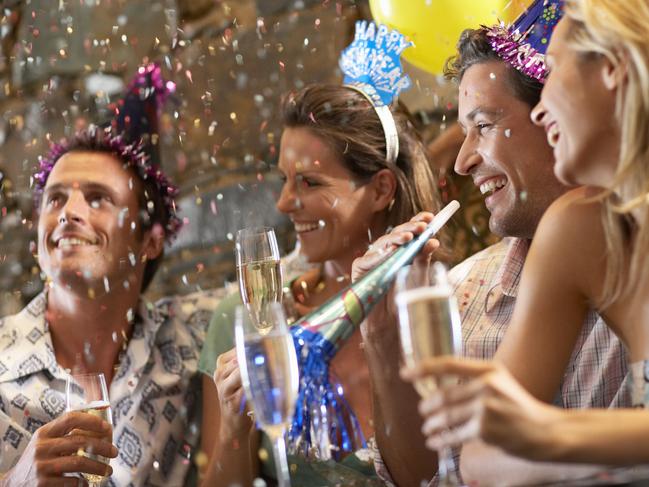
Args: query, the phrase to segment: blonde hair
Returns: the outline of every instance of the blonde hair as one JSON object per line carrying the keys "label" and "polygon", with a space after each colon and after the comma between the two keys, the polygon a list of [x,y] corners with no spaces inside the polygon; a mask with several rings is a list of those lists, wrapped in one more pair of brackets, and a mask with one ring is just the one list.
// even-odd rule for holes
{"label": "blonde hair", "polygon": [[[599,304],[605,308],[637,286],[646,262],[646,255],[649,251],[649,212],[645,207],[649,202],[649,0],[568,0],[566,4],[566,15],[572,22],[569,40],[571,46],[586,57],[591,55],[604,56],[616,66],[623,68],[626,78],[622,88],[617,91],[616,116],[619,123],[621,138],[619,160],[613,180],[601,197],[603,204],[603,221],[608,251],[603,295]],[[633,219],[631,211],[640,209]]]}

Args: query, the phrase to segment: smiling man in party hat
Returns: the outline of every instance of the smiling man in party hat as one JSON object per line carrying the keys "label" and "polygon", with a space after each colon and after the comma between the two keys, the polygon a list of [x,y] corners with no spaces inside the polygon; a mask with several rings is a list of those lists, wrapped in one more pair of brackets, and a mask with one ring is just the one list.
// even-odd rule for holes
{"label": "smiling man in party hat", "polygon": [[[183,485],[191,465],[191,454],[198,441],[198,427],[192,427],[198,402],[195,390],[198,355],[213,304],[210,300],[195,296],[148,303],[141,297],[158,267],[165,241],[171,241],[181,227],[174,200],[177,191],[157,164],[157,115],[171,85],[165,83],[156,64],[141,67],[123,99],[116,106],[116,117],[107,128],[92,127],[54,146],[42,160],[33,180],[38,212],[38,261],[47,280],[45,290],[18,314],[0,320],[0,480],[0,485],[79,485],[78,474],[107,477],[107,485]],[[66,383],[71,374],[103,374],[112,415],[103,418],[80,411],[66,411]],[[89,452],[105,457],[110,466],[83,453]]]}
{"label": "smiling man in party hat", "polygon": [[[457,55],[447,64],[446,75],[459,83],[459,122],[466,136],[455,165],[456,172],[471,177],[485,198],[491,230],[505,239],[460,263],[450,273],[461,313],[465,356],[486,359],[491,358],[501,342],[513,315],[520,277],[530,244],[541,217],[548,206],[568,189],[557,180],[553,172],[554,159],[544,131],[532,123],[530,115],[540,96],[546,74],[545,53],[552,32],[562,13],[563,0],[536,0],[511,27],[500,25],[464,31],[459,41]],[[426,450],[420,430],[422,423],[416,409],[418,398],[411,386],[399,380],[399,343],[394,312],[389,308],[372,314],[362,327],[375,394],[375,417],[379,450],[377,469],[385,478],[399,485],[415,485],[434,476],[438,467],[432,452]],[[561,384],[557,384],[555,403],[567,408],[623,406],[629,403],[628,391],[623,386],[626,369],[623,348],[596,313],[590,312]],[[553,467],[549,469],[499,457],[478,449],[463,457],[463,470],[478,472],[479,481],[499,485],[515,480],[522,482],[558,478],[572,473]],[[382,260],[381,251],[401,243],[404,233],[421,231],[415,224],[409,224],[376,242],[373,250],[354,263],[358,276]],[[457,463],[447,467],[452,477]]]}

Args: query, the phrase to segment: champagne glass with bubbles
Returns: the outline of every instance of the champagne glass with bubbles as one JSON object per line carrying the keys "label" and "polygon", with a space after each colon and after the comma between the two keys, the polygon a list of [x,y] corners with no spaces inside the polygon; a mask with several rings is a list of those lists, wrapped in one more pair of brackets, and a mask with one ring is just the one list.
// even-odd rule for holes
{"label": "champagne glass with bubbles", "polygon": [[241,306],[236,309],[235,320],[235,339],[237,359],[247,400],[251,406],[258,425],[272,440],[274,457],[279,487],[290,487],[290,479],[286,453],[285,433],[293,417],[298,389],[299,377],[297,359],[293,339],[288,329],[282,308],[279,303],[269,303],[261,311],[262,318],[270,323],[269,330],[259,329],[247,308]]}
{"label": "champagne glass with bubbles", "polygon": [[[66,383],[66,410],[84,412],[98,417],[112,425],[112,417],[108,394],[104,374],[102,373],[89,373],[87,374],[72,374],[68,376]],[[100,475],[84,473],[81,474],[91,487],[100,485],[107,478]],[[108,465],[111,459],[100,455],[96,455],[91,452],[80,449],[77,454]],[[80,430],[76,430],[76,434],[91,434]]]}
{"label": "champagne glass with bubbles", "polygon": [[[415,263],[400,270],[397,276],[395,300],[398,308],[399,330],[403,356],[406,366],[412,367],[427,358],[458,354],[461,350],[462,342],[460,317],[453,289],[448,281],[446,269],[442,263],[436,262],[432,266],[421,263]],[[447,447],[438,451],[440,485],[452,486],[461,485],[453,467],[452,450]],[[424,398],[437,388],[437,381],[431,377],[425,377],[415,382],[415,389]],[[442,383],[456,381],[454,377],[441,378]]]}
{"label": "champagne glass with bubbles", "polygon": [[253,321],[261,332],[269,333],[273,324],[264,320],[263,311],[268,304],[281,302],[282,294],[282,276],[279,251],[274,229],[266,227],[241,229],[237,232],[235,247],[237,274],[242,301],[248,309]]}

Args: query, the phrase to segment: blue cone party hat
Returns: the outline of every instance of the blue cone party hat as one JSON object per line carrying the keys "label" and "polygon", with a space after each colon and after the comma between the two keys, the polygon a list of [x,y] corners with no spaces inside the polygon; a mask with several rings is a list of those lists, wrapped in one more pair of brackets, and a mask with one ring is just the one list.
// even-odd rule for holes
{"label": "blue cone party hat", "polygon": [[543,83],[547,75],[545,56],[552,33],[563,14],[563,7],[566,0],[535,0],[529,8],[509,27],[502,24],[497,25],[489,29],[488,35],[493,49],[501,58],[526,75]]}

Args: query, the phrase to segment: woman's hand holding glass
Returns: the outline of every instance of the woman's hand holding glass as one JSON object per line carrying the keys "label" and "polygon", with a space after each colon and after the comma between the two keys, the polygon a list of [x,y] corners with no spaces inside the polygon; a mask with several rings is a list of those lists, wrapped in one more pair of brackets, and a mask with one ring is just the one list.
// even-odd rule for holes
{"label": "woman's hand holding glass", "polygon": [[504,366],[496,362],[447,357],[424,359],[411,368],[404,368],[401,372],[403,379],[414,382],[425,380],[438,380],[449,375],[460,378],[460,383],[443,385],[428,394],[420,403],[419,410],[425,421],[422,430],[427,439],[426,444],[430,449],[437,450],[478,438],[490,444],[496,445],[511,454],[518,455],[534,460],[537,453],[546,452],[554,445],[553,435],[557,430],[560,412],[549,405],[539,401],[529,394],[515,379]]}
{"label": "woman's hand holding glass", "polygon": [[250,411],[246,404],[240,370],[236,354],[236,349],[234,348],[218,356],[213,378],[218,392],[220,411],[220,418],[219,437],[221,441],[237,441],[249,434],[254,425],[250,417]]}

